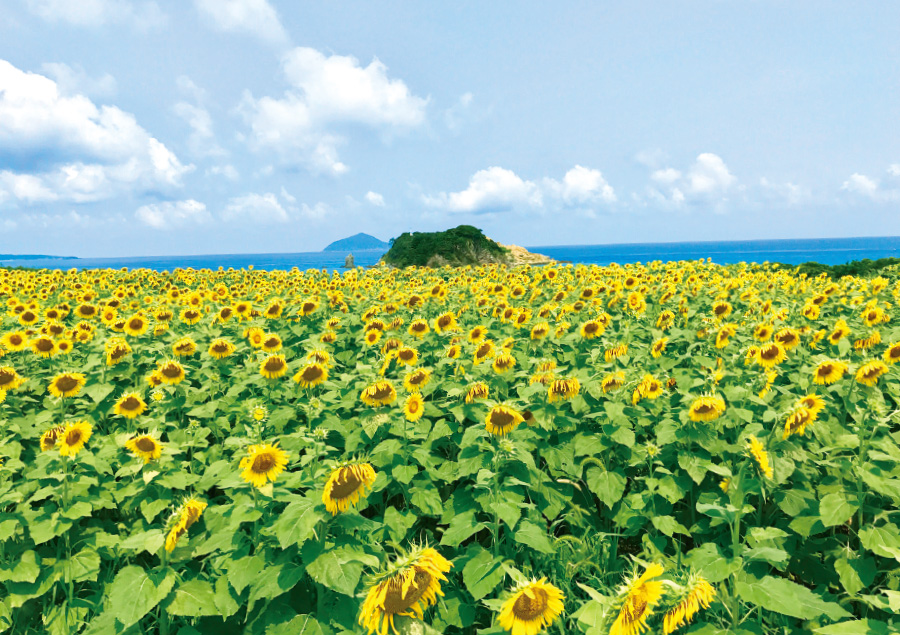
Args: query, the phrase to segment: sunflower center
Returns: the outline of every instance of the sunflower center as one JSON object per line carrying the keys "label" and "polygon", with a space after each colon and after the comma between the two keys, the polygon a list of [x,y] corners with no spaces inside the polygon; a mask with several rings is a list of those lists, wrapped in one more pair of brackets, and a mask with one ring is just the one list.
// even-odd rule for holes
{"label": "sunflower center", "polygon": [[386,385],[377,385],[374,390],[371,394],[372,398],[380,400],[386,398],[391,395],[391,390],[390,386]]}
{"label": "sunflower center", "polygon": [[224,307],[220,312],[220,316],[227,319],[227,318],[231,317],[232,313],[233,313],[231,308],[229,307]]}
{"label": "sunflower center", "polygon": [[362,481],[358,478],[350,467],[343,468],[339,477],[335,482],[331,491],[331,498],[335,500],[345,499],[351,495],[362,485]]}
{"label": "sunflower center", "polygon": [[863,373],[862,377],[867,380],[877,378],[880,374],[880,370],[877,366],[869,369]]}
{"label": "sunflower center", "polygon": [[138,330],[143,327],[143,321],[137,318],[136,318],[129,321],[128,326],[133,330]]}
{"label": "sunflower center", "polygon": [[0,373],[0,386],[4,386],[13,382],[15,378],[15,373],[6,370],[2,370]]}
{"label": "sunflower center", "polygon": [[68,392],[72,390],[78,386],[78,382],[75,378],[65,375],[67,376],[60,377],[56,382],[56,387],[62,392]]}
{"label": "sunflower center", "polygon": [[896,346],[889,349],[888,356],[891,359],[900,359],[900,346]]}
{"label": "sunflower center", "polygon": [[408,409],[410,413],[414,413],[418,411],[419,409],[419,405],[417,401],[414,400],[409,403],[408,408]]}
{"label": "sunflower center", "polygon": [[505,428],[510,426],[515,421],[515,417],[511,414],[504,411],[493,411],[490,416],[492,424],[500,428]]}
{"label": "sunflower center", "polygon": [[228,347],[224,342],[220,342],[213,345],[212,350],[216,353],[224,353],[228,351]]}
{"label": "sunflower center", "polygon": [[427,326],[428,325],[422,324],[416,324],[411,328],[416,332],[420,332],[424,331]]}
{"label": "sunflower center", "polygon": [[713,406],[706,404],[701,404],[697,406],[694,409],[697,414],[708,414],[715,411],[715,409]]}
{"label": "sunflower center", "polygon": [[821,376],[828,376],[833,372],[834,368],[832,364],[824,364],[819,367],[817,375]]}
{"label": "sunflower center", "polygon": [[719,305],[715,307],[714,312],[717,316],[721,316],[722,314],[726,313],[727,309],[727,306],[723,305]]}
{"label": "sunflower center", "polygon": [[322,376],[322,370],[316,366],[312,366],[307,368],[303,370],[302,376],[303,380],[308,382],[316,380]]}
{"label": "sunflower center", "polygon": [[256,456],[251,467],[252,471],[258,474],[267,474],[276,464],[275,458],[272,454],[267,452],[268,453],[263,453]]}
{"label": "sunflower center", "polygon": [[139,438],[135,442],[135,447],[142,452],[153,452],[156,448],[156,444],[154,440],[148,437],[144,436]]}
{"label": "sunflower center", "polygon": [[532,621],[543,615],[547,607],[548,603],[547,593],[542,589],[536,588],[529,590],[533,597],[529,597],[527,593],[522,593],[513,605],[513,614],[519,619],[523,621]]}
{"label": "sunflower center", "polygon": [[138,410],[140,407],[140,402],[137,398],[133,396],[129,396],[121,403],[121,407],[126,410],[131,411]]}
{"label": "sunflower center", "polygon": [[272,372],[276,372],[280,370],[284,367],[284,362],[279,358],[274,358],[266,361],[265,366],[265,370]]}
{"label": "sunflower center", "polygon": [[65,443],[70,446],[74,446],[80,442],[82,438],[82,432],[78,429],[74,429],[67,433],[64,439]]}
{"label": "sunflower center", "polygon": [[765,360],[769,361],[777,358],[779,353],[779,348],[772,346],[774,347],[766,347],[761,350],[760,355]]}
{"label": "sunflower center", "polygon": [[476,352],[476,357],[484,357],[489,353],[491,349],[489,344],[484,344],[478,348]]}
{"label": "sunflower center", "polygon": [[312,303],[308,302],[303,304],[302,309],[304,313],[311,313],[316,307],[316,305]]}
{"label": "sunflower center", "polygon": [[123,348],[117,348],[110,353],[111,359],[115,360],[119,359],[127,354],[127,350]]}
{"label": "sunflower center", "polygon": [[586,333],[591,334],[596,333],[599,327],[596,323],[587,323],[584,328],[585,332]]}
{"label": "sunflower center", "polygon": [[424,382],[427,376],[423,373],[416,373],[410,377],[409,382],[412,385],[418,385]]}
{"label": "sunflower center", "polygon": [[425,594],[432,582],[432,576],[426,571],[417,567],[415,571],[414,579],[407,590],[404,598],[402,591],[402,584],[401,580],[395,578],[390,581],[388,590],[385,596],[383,607],[386,614],[394,614],[406,612],[420,600]]}
{"label": "sunflower center", "polygon": [[39,351],[44,352],[52,351],[54,346],[52,340],[45,338],[40,338],[36,343],[36,347]]}
{"label": "sunflower center", "polygon": [[642,597],[635,597],[630,603],[629,612],[632,623],[637,622],[643,615],[647,607],[647,603]]}
{"label": "sunflower center", "polygon": [[161,370],[162,374],[169,378],[173,378],[181,376],[181,369],[177,366],[173,364],[169,364],[164,366]]}
{"label": "sunflower center", "polygon": [[438,321],[438,325],[442,328],[446,327],[452,323],[452,317],[448,316],[441,316]]}
{"label": "sunflower center", "polygon": [[[10,343],[14,346],[18,346],[22,344],[23,340],[22,336],[18,334],[14,334],[9,338]],[[900,352],[897,353],[900,354]]]}
{"label": "sunflower center", "polygon": [[191,320],[195,319],[199,317],[199,313],[197,311],[193,310],[189,310],[185,312],[185,316],[186,318]]}
{"label": "sunflower center", "polygon": [[401,360],[407,361],[412,360],[415,355],[414,351],[408,349],[399,351],[399,356]]}
{"label": "sunflower center", "polygon": [[280,340],[276,338],[273,337],[268,339],[264,341],[264,346],[268,347],[273,348],[279,345],[280,344]]}
{"label": "sunflower center", "polygon": [[35,314],[31,311],[27,311],[22,314],[22,318],[27,321],[32,321],[37,319]]}

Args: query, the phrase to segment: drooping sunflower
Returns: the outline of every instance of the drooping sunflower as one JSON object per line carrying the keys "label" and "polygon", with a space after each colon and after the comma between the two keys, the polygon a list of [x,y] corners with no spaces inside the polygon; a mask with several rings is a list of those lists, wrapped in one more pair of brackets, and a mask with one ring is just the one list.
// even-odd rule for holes
{"label": "drooping sunflower", "polygon": [[851,331],[845,320],[838,319],[832,331],[828,336],[829,342],[833,345],[837,345],[841,339],[850,335]]}
{"label": "drooping sunflower", "polygon": [[83,447],[92,434],[92,429],[89,423],[83,421],[67,423],[57,438],[57,444],[61,456],[74,458]]}
{"label": "drooping sunflower", "polygon": [[692,574],[685,585],[679,588],[680,601],[665,614],[663,622],[663,635],[669,635],[683,625],[690,623],[695,615],[701,608],[708,609],[716,594],[715,589],[700,575]]}
{"label": "drooping sunflower", "polygon": [[625,372],[619,372],[611,373],[605,376],[601,382],[601,386],[604,393],[616,390],[625,384],[626,379],[624,373]]}
{"label": "drooping sunflower", "polygon": [[487,398],[489,393],[489,389],[486,383],[482,382],[473,383],[468,389],[465,398],[465,403],[469,404],[473,403],[477,400]]}
{"label": "drooping sunflower", "polygon": [[438,596],[443,596],[440,583],[447,580],[445,575],[453,565],[434,549],[426,546],[414,546],[409,552],[400,554],[385,571],[373,577],[369,583],[366,597],[361,608],[358,623],[367,629],[369,634],[387,635],[390,631],[396,633],[394,619],[399,616],[408,616],[422,619],[425,610],[436,603]]}
{"label": "drooping sunflower", "polygon": [[289,456],[288,452],[278,448],[278,442],[274,444],[261,444],[253,445],[248,448],[248,455],[240,460],[239,468],[244,470],[241,474],[243,480],[257,488],[261,488],[269,481],[274,482],[279,474],[285,469]]}
{"label": "drooping sunflower", "polygon": [[335,468],[330,475],[324,487],[322,498],[327,510],[334,515],[346,511],[349,507],[354,506],[372,485],[376,478],[375,470],[369,463],[363,462],[343,464]]}
{"label": "drooping sunflower", "polygon": [[462,352],[461,345],[457,344],[453,344],[446,348],[445,357],[452,359],[457,359],[461,356]]}
{"label": "drooping sunflower", "polygon": [[762,444],[754,435],[748,438],[748,448],[751,455],[756,462],[761,472],[769,479],[773,478],[774,472],[769,460],[769,457]]}
{"label": "drooping sunflower", "polygon": [[268,355],[260,364],[260,374],[267,379],[276,379],[281,377],[287,372],[288,366],[285,357],[282,355]]}
{"label": "drooping sunflower", "polygon": [[689,409],[689,418],[693,421],[713,421],[723,414],[726,408],[726,405],[723,398],[718,395],[704,395],[694,400]]}
{"label": "drooping sunflower", "polygon": [[215,359],[220,360],[230,356],[235,350],[234,344],[222,338],[216,338],[211,344],[208,350],[209,355]]}
{"label": "drooping sunflower", "polygon": [[131,346],[123,338],[115,337],[107,341],[104,347],[107,355],[105,363],[109,366],[114,366],[122,361],[132,350]]}
{"label": "drooping sunflower", "polygon": [[181,313],[181,318],[182,322],[188,325],[194,325],[198,323],[202,317],[203,313],[199,308],[189,307],[184,309]]}
{"label": "drooping sunflower", "polygon": [[156,372],[163,383],[172,385],[176,385],[185,379],[185,368],[177,361],[171,359],[160,364]]}
{"label": "drooping sunflower", "polygon": [[794,434],[804,435],[806,428],[816,420],[817,416],[815,412],[804,407],[799,407],[792,413],[788,417],[785,423],[783,437],[785,440]]}
{"label": "drooping sunflower", "polygon": [[135,392],[128,392],[123,395],[116,403],[114,407],[114,413],[125,417],[129,419],[133,419],[145,412],[148,406],[141,397]]}
{"label": "drooping sunflower", "polygon": [[875,386],[878,381],[879,377],[888,372],[888,367],[882,360],[871,360],[858,368],[855,378],[858,383],[868,386]]}
{"label": "drooping sunflower", "polygon": [[493,370],[498,374],[504,373],[512,369],[516,364],[516,359],[509,352],[502,352],[494,358],[494,361],[492,365]]}
{"label": "drooping sunflower", "polygon": [[515,409],[505,405],[497,404],[488,413],[486,419],[486,427],[489,433],[498,436],[504,436],[510,432],[524,420],[522,414]]}
{"label": "drooping sunflower", "polygon": [[474,363],[479,364],[487,359],[492,358],[496,353],[495,343],[491,340],[486,339],[481,341],[475,350],[474,355]]}
{"label": "drooping sunflower", "polygon": [[420,368],[406,374],[403,381],[404,387],[408,392],[418,392],[431,381],[431,370],[423,368]]}
{"label": "drooping sunflower", "polygon": [[570,378],[568,379],[556,379],[551,382],[548,387],[548,399],[550,403],[560,400],[568,400],[573,398],[579,394],[581,387],[579,380],[576,378]]}
{"label": "drooping sunflower", "polygon": [[301,369],[293,376],[293,380],[298,384],[304,388],[311,388],[319,385],[328,379],[328,368],[319,362],[313,362],[308,364]]}
{"label": "drooping sunflower", "polygon": [[397,395],[396,390],[391,382],[387,380],[380,380],[366,387],[361,394],[361,400],[366,404],[370,406],[379,406],[388,405],[397,399]]}
{"label": "drooping sunflower", "polygon": [[538,340],[542,339],[548,335],[550,331],[550,325],[546,322],[540,322],[533,326],[530,332],[530,340]]}
{"label": "drooping sunflower", "polygon": [[604,358],[607,363],[614,361],[620,357],[625,356],[628,352],[628,344],[621,343],[606,350],[604,354]]}
{"label": "drooping sunflower", "polygon": [[787,358],[785,350],[779,342],[773,341],[760,346],[757,352],[755,362],[767,370],[770,369],[784,361]]}
{"label": "drooping sunflower", "polygon": [[194,498],[189,498],[183,502],[179,509],[175,511],[170,520],[171,524],[165,543],[165,550],[169,552],[173,551],[178,541],[199,518],[207,507],[207,503],[198,500]]}
{"label": "drooping sunflower", "polygon": [[814,372],[813,383],[821,385],[830,385],[841,379],[847,371],[847,364],[838,360],[827,360],[818,364]]}
{"label": "drooping sunflower", "polygon": [[60,398],[72,397],[77,395],[85,385],[86,381],[85,375],[81,373],[65,372],[55,376],[51,381],[48,387],[48,392],[54,396]]}
{"label": "drooping sunflower", "polygon": [[728,323],[721,326],[717,332],[715,345],[717,349],[726,348],[730,341],[730,338],[736,334],[737,330],[737,324]]}
{"label": "drooping sunflower", "polygon": [[65,429],[65,426],[54,426],[43,433],[40,439],[40,447],[42,452],[51,450],[56,447],[57,442]]}
{"label": "drooping sunflower", "polygon": [[145,464],[160,457],[163,445],[154,435],[148,433],[146,434],[137,435],[125,441],[125,446],[135,457],[143,460]]}
{"label": "drooping sunflower", "polygon": [[648,566],[639,577],[636,572],[619,590],[618,596],[622,603],[619,613],[610,630],[609,635],[637,635],[643,632],[647,627],[647,619],[652,613],[653,608],[659,603],[663,592],[663,582],[652,579],[659,577],[663,572],[663,567],[655,563]]}
{"label": "drooping sunflower", "polygon": [[197,349],[197,344],[191,337],[184,337],[176,341],[172,346],[172,350],[175,355],[179,357],[188,357],[194,354]]}
{"label": "drooping sunflower", "polygon": [[419,359],[418,351],[415,348],[403,346],[396,350],[396,358],[399,363],[409,366],[413,366],[417,364]]}
{"label": "drooping sunflower", "polygon": [[424,401],[420,393],[416,392],[409,395],[405,401],[403,409],[406,419],[411,422],[416,422],[422,417],[424,409]]}
{"label": "drooping sunflower", "polygon": [[538,580],[522,581],[514,588],[512,594],[504,603],[498,616],[498,624],[513,635],[535,635],[548,626],[563,613],[563,606],[564,594],[544,577]]}

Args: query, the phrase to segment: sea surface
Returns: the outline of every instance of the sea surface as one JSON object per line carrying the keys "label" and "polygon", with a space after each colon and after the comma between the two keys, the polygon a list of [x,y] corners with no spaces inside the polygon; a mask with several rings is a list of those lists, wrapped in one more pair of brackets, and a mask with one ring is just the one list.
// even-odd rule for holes
{"label": "sea surface", "polygon": [[[529,250],[564,262],[605,265],[615,262],[621,264],[638,262],[710,259],[717,264],[777,262],[794,265],[812,261],[831,265],[869,258],[873,260],[886,257],[900,257],[900,237],[733,241],[549,246],[527,246]],[[322,252],[256,254],[234,254],[116,258],[28,259],[0,260],[0,266],[17,266],[54,269],[145,268],[160,271],[181,268],[206,269],[255,267],[262,270],[319,269],[336,270],[343,265],[347,252],[329,251]],[[357,250],[352,252],[357,266],[373,266],[385,251],[379,250]]]}

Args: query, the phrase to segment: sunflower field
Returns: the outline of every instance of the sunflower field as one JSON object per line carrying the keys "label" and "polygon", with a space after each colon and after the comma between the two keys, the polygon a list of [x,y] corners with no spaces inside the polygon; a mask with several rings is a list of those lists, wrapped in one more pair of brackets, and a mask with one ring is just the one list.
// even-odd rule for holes
{"label": "sunflower field", "polygon": [[900,284],[884,278],[806,277],[769,265],[716,265],[700,261],[638,265],[352,270],[341,275],[320,271],[0,270],[0,296],[5,304],[0,343],[0,633],[318,634],[633,634],[641,633],[878,635],[900,631],[900,328],[892,319],[900,302]]}

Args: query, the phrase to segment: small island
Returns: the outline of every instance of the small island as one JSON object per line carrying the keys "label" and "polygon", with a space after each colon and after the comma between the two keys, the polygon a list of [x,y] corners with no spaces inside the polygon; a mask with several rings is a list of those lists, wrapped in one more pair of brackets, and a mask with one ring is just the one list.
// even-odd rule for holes
{"label": "small island", "polygon": [[486,237],[480,229],[467,225],[460,226],[441,232],[407,232],[392,240],[390,250],[381,258],[384,264],[396,267],[421,266],[431,267],[494,264],[516,265],[521,264],[545,264],[553,261],[548,257],[531,253],[519,246],[504,246]]}
{"label": "small island", "polygon": [[335,241],[325,247],[323,251],[343,251],[341,252],[368,250],[378,250],[376,249],[386,250],[390,247],[389,243],[380,240],[368,234],[362,233],[356,235]]}

